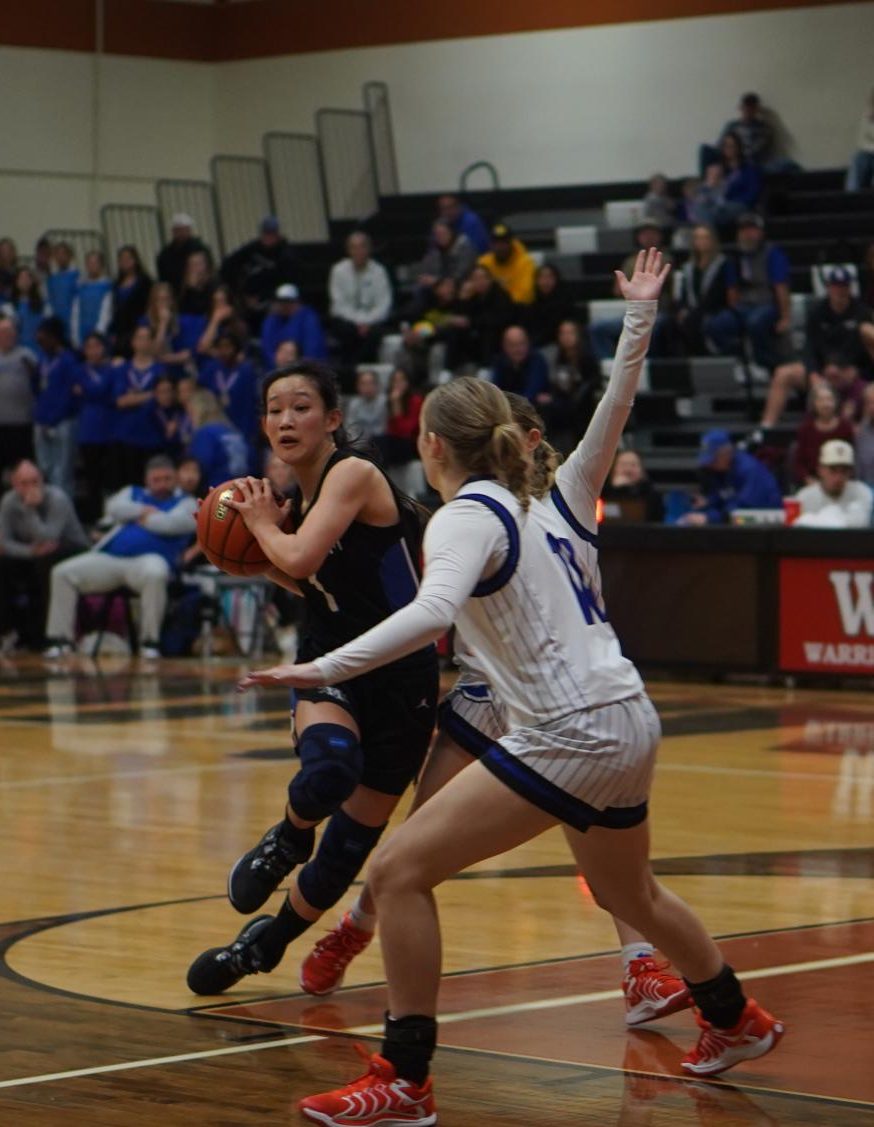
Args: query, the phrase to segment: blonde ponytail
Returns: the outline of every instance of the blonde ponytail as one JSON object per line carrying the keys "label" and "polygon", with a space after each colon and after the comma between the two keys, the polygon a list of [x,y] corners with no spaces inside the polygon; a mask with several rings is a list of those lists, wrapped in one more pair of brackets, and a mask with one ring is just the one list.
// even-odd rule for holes
{"label": "blonde ponytail", "polygon": [[474,377],[460,377],[431,391],[423,408],[422,429],[440,435],[450,448],[453,457],[461,469],[472,475],[495,476],[514,494],[524,509],[528,507],[531,489],[530,482],[531,465],[526,457],[522,435],[513,421],[509,403],[501,392],[491,383]]}
{"label": "blonde ponytail", "polygon": [[520,503],[524,511],[528,509],[531,492],[531,465],[525,454],[524,444],[517,426],[512,422],[497,425],[493,427],[490,445],[490,456],[494,465],[500,468],[498,474]]}
{"label": "blonde ponytail", "polygon": [[[539,499],[544,497],[552,487],[556,471],[562,460],[562,455],[542,436],[540,442],[531,455],[533,462],[530,487],[532,495]],[[526,438],[529,431],[536,430],[543,436],[545,432],[545,421],[528,399],[516,393],[504,392],[505,396],[509,403],[513,421],[522,431]]]}

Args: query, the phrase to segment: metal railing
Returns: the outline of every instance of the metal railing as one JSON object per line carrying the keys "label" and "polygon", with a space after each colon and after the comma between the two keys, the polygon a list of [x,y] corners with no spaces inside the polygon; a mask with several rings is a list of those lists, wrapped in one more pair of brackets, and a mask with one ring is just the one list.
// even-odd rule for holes
{"label": "metal railing", "polygon": [[363,89],[364,105],[370,117],[371,138],[379,195],[394,195],[400,192],[390,104],[389,89],[387,83],[373,81],[365,83]]}
{"label": "metal railing", "polygon": [[81,269],[84,265],[84,259],[88,253],[95,250],[105,254],[104,236],[100,231],[88,229],[65,229],[53,228],[45,232],[45,237],[49,239],[52,244],[59,242],[66,242],[73,248],[75,265]]}
{"label": "metal railing", "polygon": [[491,181],[490,189],[496,191],[500,189],[499,175],[495,166],[490,162],[486,160],[479,160],[466,167],[462,172],[460,178],[460,191],[465,192],[468,188],[468,180],[473,173],[480,171],[484,171],[489,174]]}
{"label": "metal railing", "polygon": [[269,131],[262,140],[268,167],[273,201],[282,231],[291,242],[326,242],[330,236],[325,188],[318,139],[312,135]]}
{"label": "metal railing", "polygon": [[259,224],[264,217],[273,213],[273,206],[268,175],[267,162],[261,157],[219,155],[212,158],[211,167],[217,205],[217,212],[221,241],[226,253],[232,252],[241,245],[257,237]]}
{"label": "metal railing", "polygon": [[378,191],[369,112],[340,109],[322,109],[316,112],[317,130],[322,157],[330,220],[359,220],[371,215],[378,208]]}
{"label": "metal railing", "polygon": [[164,230],[170,233],[173,214],[186,213],[194,220],[194,231],[208,247],[217,261],[221,258],[223,251],[218,222],[214,185],[208,181],[181,179],[160,179],[156,185],[157,200]]}
{"label": "metal railing", "polygon": [[129,244],[135,246],[139,252],[145,269],[148,273],[154,275],[156,257],[164,242],[164,236],[158,207],[149,205],[123,204],[105,204],[100,211],[106,247],[109,273],[113,275],[117,251],[121,246]]}

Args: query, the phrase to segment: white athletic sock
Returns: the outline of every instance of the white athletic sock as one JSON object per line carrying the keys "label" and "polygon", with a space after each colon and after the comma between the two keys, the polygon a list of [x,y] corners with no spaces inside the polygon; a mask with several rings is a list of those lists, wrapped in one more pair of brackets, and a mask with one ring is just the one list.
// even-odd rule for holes
{"label": "white athletic sock", "polygon": [[373,934],[375,931],[377,923],[377,916],[363,911],[360,904],[360,900],[356,900],[347,913],[350,920],[354,926],[360,930]]}
{"label": "white athletic sock", "polygon": [[638,959],[652,959],[654,956],[654,946],[644,941],[625,945],[621,949],[621,957],[624,969],[627,972],[632,961]]}

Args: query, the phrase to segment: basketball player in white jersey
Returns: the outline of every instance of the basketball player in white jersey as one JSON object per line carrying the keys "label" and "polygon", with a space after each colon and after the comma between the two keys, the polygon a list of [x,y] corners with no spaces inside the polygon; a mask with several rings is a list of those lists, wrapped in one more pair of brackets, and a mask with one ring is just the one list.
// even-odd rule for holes
{"label": "basketball player in white jersey", "polygon": [[520,845],[559,823],[567,826],[575,857],[598,903],[654,941],[683,974],[700,1012],[701,1038],[682,1063],[685,1071],[707,1076],[770,1051],[784,1027],[743,993],[736,977],[690,908],[655,880],[650,869],[647,803],[660,727],[636,669],[622,654],[593,581],[555,511],[529,496],[529,464],[504,396],[485,381],[462,378],[433,391],[425,402],[419,446],[426,475],[446,503],[431,521],[425,539],[425,575],[414,601],[360,637],[311,663],[250,674],[240,685],[281,684],[309,687],[358,675],[416,650],[457,623],[476,668],[489,682],[510,726],[507,734],[415,812],[376,855],[369,876],[381,924],[389,997],[385,1039],[367,1074],[349,1086],[301,1101],[303,1115],[328,1127],[387,1127],[402,1121],[428,1125],[438,1121],[428,1069],[436,1041],[436,1012],[440,973],[440,937],[432,889],[462,869]]}
{"label": "basketball player in white jersey", "polygon": [[[532,493],[554,508],[567,525],[567,532],[594,580],[593,591],[598,598],[601,587],[597,556],[596,503],[607,477],[633,403],[658,308],[658,295],[667,276],[654,252],[640,252],[632,279],[616,271],[617,283],[629,304],[607,389],[580,444],[556,473],[559,457],[544,439],[544,422],[523,396],[508,394],[514,421],[520,428],[533,459]],[[483,677],[474,670],[457,632],[454,653],[462,674],[440,705],[438,735],[418,783],[412,810],[416,809],[462,769],[483,754],[507,732],[507,722]],[[621,946],[626,1024],[634,1027],[689,1007],[693,1003],[685,983],[655,958],[654,946],[620,920],[614,920]],[[369,945],[377,923],[373,900],[365,884],[354,905],[327,934],[319,940],[301,965],[300,984],[304,990],[319,997],[332,993],[342,984],[349,963]]]}

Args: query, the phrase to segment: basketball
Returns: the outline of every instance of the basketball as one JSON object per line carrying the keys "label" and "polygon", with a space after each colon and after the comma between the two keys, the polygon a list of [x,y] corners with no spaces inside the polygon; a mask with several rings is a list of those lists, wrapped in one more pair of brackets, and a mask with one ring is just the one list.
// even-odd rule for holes
{"label": "basketball", "polygon": [[228,481],[212,489],[202,503],[197,515],[197,534],[199,546],[209,561],[227,574],[238,576],[251,576],[264,573],[272,566],[238,512],[226,502],[230,500],[241,500],[242,496],[233,481]]}

